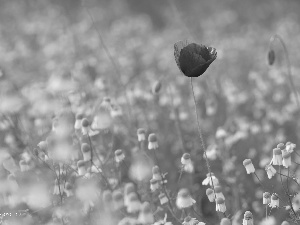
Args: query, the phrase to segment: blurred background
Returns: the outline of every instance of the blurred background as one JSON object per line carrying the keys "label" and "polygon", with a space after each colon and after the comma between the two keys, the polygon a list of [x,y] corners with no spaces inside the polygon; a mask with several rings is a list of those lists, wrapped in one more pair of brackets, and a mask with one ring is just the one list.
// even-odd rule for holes
{"label": "blurred background", "polygon": [[[192,98],[188,78],[181,74],[174,60],[174,43],[185,39],[217,48],[218,56],[204,75],[194,80],[195,90],[202,129],[213,171],[220,180],[229,214],[238,218],[246,209],[253,212],[255,220],[260,221],[264,215],[264,207],[262,203],[262,188],[254,176],[247,175],[242,163],[245,158],[251,158],[263,183],[271,191],[284,195],[278,179],[268,180],[263,167],[271,161],[272,151],[278,143],[290,141],[298,145],[300,111],[287,78],[287,62],[280,41],[274,41],[270,46],[270,37],[275,33],[282,37],[288,50],[295,87],[299,89],[300,56],[299,52],[300,44],[300,2],[296,0],[250,0],[201,0],[151,0],[11,0],[0,2],[0,111],[1,123],[0,138],[1,148],[7,150],[16,161],[26,148],[32,148],[51,133],[54,117],[65,112],[71,107],[73,114],[82,113],[93,121],[98,103],[108,96],[115,106],[114,111],[122,112],[121,118],[111,117],[112,122],[102,126],[112,128],[116,138],[115,149],[122,148],[129,155],[133,155],[136,147],[136,129],[142,127],[149,133],[156,132],[160,146],[158,154],[162,170],[168,173],[169,189],[175,193],[182,187],[188,187],[196,201],[202,215],[210,221],[217,223],[222,216],[215,213],[215,205],[208,202],[202,182],[207,172],[198,137]],[[182,152],[191,153],[195,166],[195,175],[184,174],[179,185],[175,185],[178,177]],[[278,225],[287,215],[287,211],[280,209],[272,211]],[[275,52],[275,64],[268,66],[267,55],[271,47]],[[162,86],[158,94],[153,94],[152,89],[156,82],[160,82]],[[297,192],[297,186],[291,183],[289,187]],[[68,98],[70,102],[61,101],[62,96]],[[8,175],[2,169],[1,177]],[[103,146],[102,155],[107,155]],[[297,176],[297,165],[293,169]],[[128,158],[129,165],[134,161]],[[300,162],[297,155],[294,160]],[[129,179],[125,173],[124,180]]]}

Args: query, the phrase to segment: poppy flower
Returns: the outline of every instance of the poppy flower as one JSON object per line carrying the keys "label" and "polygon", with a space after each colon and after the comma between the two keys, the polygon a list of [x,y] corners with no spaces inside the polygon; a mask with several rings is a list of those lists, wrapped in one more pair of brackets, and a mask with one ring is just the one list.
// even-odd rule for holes
{"label": "poppy flower", "polygon": [[204,73],[212,62],[217,58],[217,53],[215,48],[211,47],[207,47],[204,45],[199,45],[195,43],[190,43],[186,40],[184,41],[180,41],[174,44],[174,52],[175,60],[179,68],[185,76],[190,77],[198,77]]}

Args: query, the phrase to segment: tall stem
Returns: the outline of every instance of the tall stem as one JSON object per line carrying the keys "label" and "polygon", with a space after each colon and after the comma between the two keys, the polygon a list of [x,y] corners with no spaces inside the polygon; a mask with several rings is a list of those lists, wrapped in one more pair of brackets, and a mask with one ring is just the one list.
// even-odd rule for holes
{"label": "tall stem", "polygon": [[213,181],[212,176],[212,174],[208,158],[206,153],[206,149],[204,141],[200,124],[197,109],[196,98],[195,96],[193,84],[193,79],[191,76],[190,83],[192,92],[194,103],[196,117],[198,130],[201,144],[204,155],[204,156],[206,163],[207,168],[210,175],[210,177],[212,185],[214,191],[215,197],[216,199],[216,195]]}

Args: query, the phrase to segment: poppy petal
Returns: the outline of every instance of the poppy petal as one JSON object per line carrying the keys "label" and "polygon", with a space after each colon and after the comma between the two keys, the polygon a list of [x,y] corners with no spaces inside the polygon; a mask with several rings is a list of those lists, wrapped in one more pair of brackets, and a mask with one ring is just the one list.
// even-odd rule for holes
{"label": "poppy petal", "polygon": [[174,52],[175,60],[179,69],[181,69],[180,66],[179,59],[181,50],[190,44],[191,43],[187,40],[182,40],[184,41],[179,41],[174,44]]}

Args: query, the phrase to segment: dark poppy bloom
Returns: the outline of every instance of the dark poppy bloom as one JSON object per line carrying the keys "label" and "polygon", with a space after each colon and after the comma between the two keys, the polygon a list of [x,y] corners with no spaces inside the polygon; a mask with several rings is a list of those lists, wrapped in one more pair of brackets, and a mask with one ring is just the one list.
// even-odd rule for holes
{"label": "dark poppy bloom", "polygon": [[199,45],[195,43],[190,43],[186,40],[184,41],[180,41],[174,44],[174,52],[175,60],[179,68],[185,76],[190,77],[197,77],[201,75],[206,71],[209,66],[217,57],[217,53],[215,48],[211,47],[207,47],[204,45]]}

